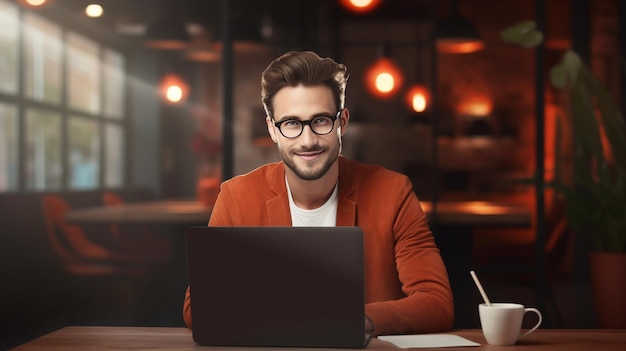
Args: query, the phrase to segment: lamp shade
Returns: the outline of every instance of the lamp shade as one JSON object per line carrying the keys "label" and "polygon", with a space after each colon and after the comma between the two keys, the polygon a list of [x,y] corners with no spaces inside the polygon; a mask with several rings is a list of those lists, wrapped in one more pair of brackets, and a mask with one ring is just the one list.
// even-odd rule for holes
{"label": "lamp shade", "polygon": [[179,50],[187,48],[191,42],[191,37],[186,29],[186,25],[181,21],[164,18],[149,24],[146,30],[144,42],[143,42],[146,47],[164,50]]}
{"label": "lamp shade", "polygon": [[341,0],[341,4],[347,9],[352,12],[359,13],[363,13],[368,12],[372,10],[380,4],[380,0]]}
{"label": "lamp shade", "polygon": [[475,25],[469,20],[459,14],[458,7],[458,0],[452,2],[450,12],[447,16],[437,21],[435,25],[435,33],[437,48],[439,52],[446,53],[469,53],[483,50],[484,44],[479,32]]}

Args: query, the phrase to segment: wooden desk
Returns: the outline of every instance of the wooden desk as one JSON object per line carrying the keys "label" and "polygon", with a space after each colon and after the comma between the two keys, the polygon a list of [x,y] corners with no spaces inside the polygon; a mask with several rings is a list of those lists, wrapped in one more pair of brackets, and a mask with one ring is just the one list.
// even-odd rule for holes
{"label": "wooden desk", "polygon": [[194,200],[162,200],[147,202],[127,203],[116,206],[107,206],[71,209],[66,216],[67,221],[73,223],[85,224],[104,223],[120,223],[169,224],[188,226],[197,225],[207,225],[211,212],[211,208],[206,206],[199,202]]}
{"label": "wooden desk", "polygon": [[[163,351],[204,350],[276,350],[285,351],[287,348],[257,347],[212,347],[196,345],[192,339],[191,331],[185,328],[137,327],[65,327],[26,343],[13,349],[15,351],[72,351],[95,350],[159,350]],[[481,331],[475,330],[456,330],[446,333],[458,335],[481,344],[479,347],[463,347],[439,349],[448,351],[461,350],[467,351],[474,350],[509,351],[523,350],[542,351],[591,351],[617,350],[622,351],[626,349],[626,330],[604,330],[540,329],[521,339],[513,346],[499,346],[487,345]],[[370,350],[403,350],[396,346],[380,340],[373,338],[365,349]],[[329,350],[322,348],[315,348],[316,351]]]}
{"label": "wooden desk", "polygon": [[[492,201],[441,201],[436,203],[436,219],[437,223],[448,226],[486,226],[509,227],[530,227],[532,224],[532,216],[531,209],[524,204]],[[421,204],[423,209],[427,214],[431,214],[433,205],[429,202],[423,201]]]}

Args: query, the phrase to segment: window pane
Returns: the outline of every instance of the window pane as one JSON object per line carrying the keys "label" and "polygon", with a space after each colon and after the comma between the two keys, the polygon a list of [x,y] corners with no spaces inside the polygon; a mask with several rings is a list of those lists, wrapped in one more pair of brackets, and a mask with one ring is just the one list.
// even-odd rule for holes
{"label": "window pane", "polygon": [[110,50],[106,50],[104,56],[104,74],[103,78],[104,92],[104,113],[106,117],[122,118],[124,114],[124,98],[125,94],[124,69],[124,57],[120,54]]}
{"label": "window pane", "polygon": [[57,190],[61,189],[62,181],[62,166],[61,147],[62,143],[61,134],[61,119],[59,114],[48,111],[35,109],[31,109],[26,112],[26,153],[25,158],[26,188],[29,190]]}
{"label": "window pane", "polygon": [[18,81],[18,59],[19,15],[17,6],[2,0],[0,0],[0,28],[3,28],[0,31],[0,78],[0,92],[12,94],[17,93]]}
{"label": "window pane", "polygon": [[124,185],[125,158],[124,155],[125,144],[124,131],[120,125],[112,124],[107,124],[105,128],[105,185],[108,187],[120,187]]}
{"label": "window pane", "polygon": [[5,104],[0,103],[0,192],[17,190],[18,186],[18,130],[17,107],[13,105]]}
{"label": "window pane", "polygon": [[70,108],[96,114],[100,112],[100,63],[98,55],[98,46],[95,42],[73,33],[69,33],[67,37],[67,53],[68,102]]}
{"label": "window pane", "polygon": [[53,103],[60,103],[61,99],[62,55],[62,33],[60,27],[34,14],[28,13],[24,15],[24,33],[25,37],[24,46],[24,87],[26,96],[33,99]]}
{"label": "window pane", "polygon": [[68,187],[71,189],[92,189],[97,188],[99,183],[100,155],[100,140],[97,121],[78,117],[69,118],[68,129],[68,162],[69,160]]}

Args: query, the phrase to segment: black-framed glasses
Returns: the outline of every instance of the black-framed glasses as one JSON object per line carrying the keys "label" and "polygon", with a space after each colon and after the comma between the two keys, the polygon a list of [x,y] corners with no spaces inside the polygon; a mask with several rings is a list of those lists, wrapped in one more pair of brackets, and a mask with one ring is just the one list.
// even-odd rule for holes
{"label": "black-framed glasses", "polygon": [[312,132],[318,135],[325,135],[330,133],[334,128],[334,123],[339,117],[343,109],[340,109],[334,116],[330,115],[318,115],[308,120],[303,121],[295,119],[288,119],[277,122],[274,122],[274,124],[285,138],[295,138],[301,135],[306,125],[307,125],[311,128]]}

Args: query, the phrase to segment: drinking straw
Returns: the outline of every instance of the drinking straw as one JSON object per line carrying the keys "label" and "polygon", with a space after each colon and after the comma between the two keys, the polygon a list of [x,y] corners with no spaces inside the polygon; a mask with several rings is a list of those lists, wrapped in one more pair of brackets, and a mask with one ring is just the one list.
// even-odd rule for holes
{"label": "drinking straw", "polygon": [[470,273],[479,291],[487,306],[489,306],[491,305],[490,301],[485,292],[483,288],[474,271],[472,270]]}

